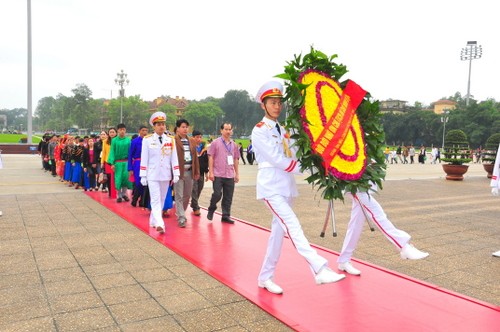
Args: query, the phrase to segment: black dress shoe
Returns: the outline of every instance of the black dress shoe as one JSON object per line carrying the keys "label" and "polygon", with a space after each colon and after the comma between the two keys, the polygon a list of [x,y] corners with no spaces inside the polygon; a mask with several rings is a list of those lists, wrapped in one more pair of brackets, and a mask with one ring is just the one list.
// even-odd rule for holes
{"label": "black dress shoe", "polygon": [[228,217],[222,217],[221,220],[221,222],[232,224],[234,224],[234,220],[233,220]]}
{"label": "black dress shoe", "polygon": [[128,202],[130,200],[128,196],[123,196],[123,200],[126,202]]}
{"label": "black dress shoe", "polygon": [[213,218],[213,216],[214,212],[212,211],[208,211],[207,214],[207,218],[208,220],[212,220]]}
{"label": "black dress shoe", "polygon": [[137,200],[132,200],[131,203],[132,206],[135,207],[137,206]]}

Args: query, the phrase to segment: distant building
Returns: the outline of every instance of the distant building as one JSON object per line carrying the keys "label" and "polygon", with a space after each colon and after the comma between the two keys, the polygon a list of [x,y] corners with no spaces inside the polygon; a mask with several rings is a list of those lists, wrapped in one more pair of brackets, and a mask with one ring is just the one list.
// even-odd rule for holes
{"label": "distant building", "polygon": [[431,104],[432,107],[435,114],[441,114],[446,110],[453,110],[456,108],[457,102],[449,100],[441,99],[443,100],[439,100]]}
{"label": "distant building", "polygon": [[189,101],[187,100],[183,97],[176,96],[175,98],[167,97],[158,97],[154,100],[151,102],[149,102],[149,110],[151,114],[156,111],[161,106],[165,104],[171,105],[175,107],[176,109],[176,115],[177,119],[178,119],[182,118],[186,107],[189,105]]}
{"label": "distant building", "polygon": [[384,101],[380,101],[380,109],[381,113],[389,113],[389,112],[402,114],[408,112],[411,108],[407,106],[407,101],[389,99]]}

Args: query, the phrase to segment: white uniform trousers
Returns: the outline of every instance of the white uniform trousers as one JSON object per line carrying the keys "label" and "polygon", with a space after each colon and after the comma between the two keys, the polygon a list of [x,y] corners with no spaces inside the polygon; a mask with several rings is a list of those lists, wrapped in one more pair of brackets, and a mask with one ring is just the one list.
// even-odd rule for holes
{"label": "white uniform trousers", "polygon": [[[371,220],[379,229],[389,241],[393,243],[399,250],[409,242],[411,237],[409,234],[396,228],[387,217],[379,203],[375,199],[373,195],[369,195],[365,192],[360,192],[355,195],[359,200],[365,209],[368,216]],[[344,263],[350,261],[358,242],[366,220],[362,208],[354,196],[349,193],[345,196],[351,196],[352,202],[351,218],[349,222],[341,253],[339,254],[338,263]]]}
{"label": "white uniform trousers", "polygon": [[160,226],[165,229],[164,221],[162,217],[162,212],[165,199],[167,194],[170,181],[152,181],[148,180],[148,185],[150,194],[150,198],[151,210],[149,222],[150,227],[156,227]]}
{"label": "white uniform trousers", "polygon": [[287,235],[296,249],[298,253],[304,257],[308,263],[314,275],[320,271],[320,269],[328,264],[327,260],[319,255],[310,245],[304,234],[299,221],[292,209],[292,198],[279,195],[274,195],[263,200],[273,214],[271,229],[267,250],[258,279],[260,281],[264,281],[273,278],[276,266],[280,257],[284,236]]}
{"label": "white uniform trousers", "polygon": [[188,207],[192,190],[193,185],[192,172],[191,170],[184,170],[184,174],[183,179],[179,179],[174,185],[175,197],[175,203],[177,222],[185,222],[186,220],[185,211]]}

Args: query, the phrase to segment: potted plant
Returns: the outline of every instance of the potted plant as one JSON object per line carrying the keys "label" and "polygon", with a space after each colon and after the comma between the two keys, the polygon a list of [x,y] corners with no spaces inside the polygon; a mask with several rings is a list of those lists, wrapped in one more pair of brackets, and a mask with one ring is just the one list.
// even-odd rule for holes
{"label": "potted plant", "polygon": [[458,181],[463,180],[463,176],[467,171],[469,166],[464,164],[471,162],[471,152],[466,134],[461,130],[456,129],[448,131],[445,137],[443,155],[445,157],[440,159],[448,164],[442,164],[443,169],[447,175],[445,179]]}
{"label": "potted plant", "polygon": [[486,142],[484,152],[483,150],[482,155],[483,167],[487,173],[487,177],[490,178],[492,177],[493,168],[495,163],[496,156],[498,147],[500,143],[500,132],[492,135],[488,138]]}

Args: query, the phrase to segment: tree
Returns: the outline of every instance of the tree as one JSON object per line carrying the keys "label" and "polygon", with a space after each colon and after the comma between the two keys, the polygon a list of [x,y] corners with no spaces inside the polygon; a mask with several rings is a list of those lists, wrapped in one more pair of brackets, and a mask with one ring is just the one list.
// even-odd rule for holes
{"label": "tree", "polygon": [[37,118],[39,127],[43,130],[50,129],[56,131],[61,128],[61,116],[56,115],[56,109],[55,105],[57,100],[52,97],[45,97],[40,99],[35,110],[34,115]]}
{"label": "tree", "polygon": [[167,118],[167,128],[169,128],[172,132],[175,127],[176,120],[178,119],[177,112],[177,108],[173,105],[164,103],[158,109],[158,111],[164,112],[166,114]]}
{"label": "tree", "polygon": [[77,84],[76,88],[72,89],[74,95],[72,98],[71,103],[73,107],[71,119],[75,125],[79,128],[89,128],[94,119],[98,116],[96,110],[91,108],[89,104],[91,98],[92,92],[87,85],[81,83]]}
{"label": "tree", "polygon": [[[256,103],[250,99],[248,92],[244,90],[228,90],[220,102],[220,107],[224,113],[224,121],[232,123],[235,136],[248,134],[258,120],[253,120],[255,119],[254,112]],[[263,115],[259,112],[258,119]]]}
{"label": "tree", "polygon": [[108,126],[116,126],[120,121],[120,115],[122,104],[123,102],[123,110],[122,114],[123,118],[123,122],[130,130],[134,130],[141,125],[148,125],[149,117],[149,105],[140,98],[137,94],[136,96],[124,97],[120,99],[112,99],[105,107],[107,114],[108,121],[107,122]]}
{"label": "tree", "polygon": [[189,121],[192,128],[200,131],[205,134],[210,134],[214,133],[215,128],[215,134],[219,133],[217,126],[217,119],[221,118],[223,114],[222,110],[219,106],[216,100],[213,101],[203,102],[191,102],[186,108],[184,115],[185,119]]}

